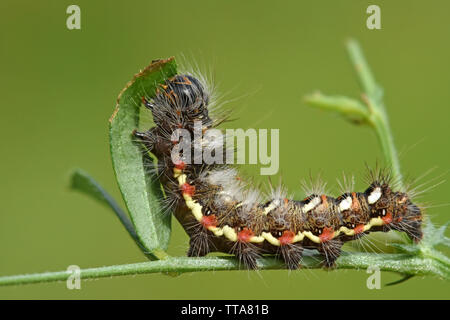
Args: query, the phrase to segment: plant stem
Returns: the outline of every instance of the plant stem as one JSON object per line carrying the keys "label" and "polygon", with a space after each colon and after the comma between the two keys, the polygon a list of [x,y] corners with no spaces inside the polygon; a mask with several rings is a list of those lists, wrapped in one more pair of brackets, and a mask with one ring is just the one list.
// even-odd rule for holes
{"label": "plant stem", "polygon": [[387,117],[381,117],[372,115],[372,123],[382,148],[385,158],[385,160],[390,167],[392,171],[392,175],[397,186],[401,189],[404,187],[403,182],[403,178],[401,172],[397,151],[394,144],[393,138],[388,121]]}
{"label": "plant stem", "polygon": [[367,124],[373,128],[376,134],[381,146],[386,164],[391,168],[393,178],[399,189],[403,189],[403,184],[399,161],[385,106],[383,102],[383,89],[377,84],[359,45],[354,39],[347,42],[347,49],[350,60],[353,65],[361,87],[363,92],[362,97],[363,104],[357,100],[343,96],[327,96],[320,93],[316,93],[306,96],[305,100],[309,105],[326,110],[336,111],[352,122]]}
{"label": "plant stem", "polygon": [[[173,273],[178,274],[190,272],[236,270],[246,269],[236,259],[229,257],[204,257],[200,258],[178,257],[172,257],[162,260],[94,268],[82,269],[80,273],[80,279],[88,279],[108,277],[156,273]],[[378,266],[380,270],[398,272],[407,275],[435,275],[446,279],[450,279],[449,266],[431,259],[425,259],[406,254],[386,254],[353,253],[342,255],[337,261],[337,269],[365,269],[371,266]],[[0,286],[62,281],[67,280],[71,273],[67,271],[41,273],[0,277]],[[266,270],[285,269],[284,263],[277,259],[269,257],[258,261],[259,269]],[[305,256],[302,263],[302,268],[321,269],[321,256]]]}
{"label": "plant stem", "polygon": [[363,101],[367,104],[370,114],[368,121],[374,128],[382,148],[385,160],[391,168],[393,177],[401,190],[403,186],[402,176],[400,168],[400,164],[392,135],[386,110],[383,101],[383,90],[376,81],[372,73],[360,47],[357,41],[351,39],[347,41],[347,49],[350,60],[354,67],[362,89],[364,93],[363,97]]}

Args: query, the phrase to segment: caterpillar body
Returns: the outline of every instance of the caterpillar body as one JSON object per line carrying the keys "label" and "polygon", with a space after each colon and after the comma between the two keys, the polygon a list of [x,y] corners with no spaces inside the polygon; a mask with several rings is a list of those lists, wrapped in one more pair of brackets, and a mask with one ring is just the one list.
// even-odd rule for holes
{"label": "caterpillar body", "polygon": [[[299,268],[304,248],[317,250],[323,255],[325,267],[333,267],[344,243],[360,238],[371,232],[386,232],[392,230],[404,232],[417,243],[422,237],[422,210],[413,203],[406,192],[392,190],[389,175],[383,169],[372,173],[370,185],[364,192],[349,191],[336,198],[317,192],[300,201],[289,199],[281,187],[274,190],[265,202],[258,191],[245,185],[234,168],[223,164],[189,163],[180,158],[175,162],[171,156],[172,148],[183,140],[173,141],[173,132],[181,128],[193,133],[195,122],[200,123],[203,132],[216,126],[218,121],[212,119],[209,112],[211,93],[204,82],[190,74],[179,74],[160,84],[153,98],[143,97],[143,103],[152,113],[155,126],[144,132],[134,131],[134,136],[140,140],[147,150],[153,153],[158,159],[158,174],[175,216],[190,237],[188,256],[202,256],[214,251],[234,254],[247,268],[257,268],[257,259],[263,254],[274,254],[283,259],[288,269]],[[208,148],[208,142],[203,135],[202,146]]]}

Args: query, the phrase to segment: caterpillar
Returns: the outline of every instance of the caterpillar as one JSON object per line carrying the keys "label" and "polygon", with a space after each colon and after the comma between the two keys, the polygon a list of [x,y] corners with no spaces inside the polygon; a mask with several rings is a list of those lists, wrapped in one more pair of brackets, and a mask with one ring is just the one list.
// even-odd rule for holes
{"label": "caterpillar", "polygon": [[289,199],[282,187],[273,188],[265,201],[257,189],[245,185],[235,168],[225,164],[186,161],[186,153],[174,159],[172,153],[173,147],[183,143],[183,137],[174,141],[173,134],[177,129],[183,129],[193,135],[196,123],[202,128],[201,145],[205,149],[218,142],[206,138],[205,131],[218,126],[222,119],[213,119],[210,113],[213,94],[203,79],[190,73],[183,73],[170,78],[158,86],[154,97],[142,97],[143,105],[151,111],[155,126],[142,132],[136,130],[132,133],[141,143],[143,147],[157,158],[157,169],[159,178],[172,211],[190,238],[188,256],[195,257],[204,256],[211,252],[222,252],[235,255],[240,262],[250,269],[257,269],[257,258],[267,254],[275,255],[284,261],[288,269],[298,269],[305,249],[316,249],[324,258],[324,267],[332,268],[340,255],[343,244],[362,237],[372,232],[387,232],[393,229],[405,233],[416,242],[422,239],[422,209],[414,203],[406,192],[396,191],[391,186],[392,180],[387,170],[375,170],[370,173],[370,185],[365,191],[357,192],[350,190],[336,198],[324,194],[323,190],[317,190],[302,200]]}

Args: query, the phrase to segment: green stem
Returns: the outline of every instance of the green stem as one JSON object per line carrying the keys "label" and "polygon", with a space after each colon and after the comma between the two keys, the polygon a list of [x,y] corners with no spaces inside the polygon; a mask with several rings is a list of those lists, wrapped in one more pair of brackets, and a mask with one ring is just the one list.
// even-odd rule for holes
{"label": "green stem", "polygon": [[[171,257],[163,260],[85,269],[80,270],[80,279],[87,279],[155,273],[171,273],[178,274],[190,272],[236,270],[246,269],[236,259],[229,257],[204,257],[200,258],[178,257]],[[382,271],[389,271],[398,272],[407,275],[435,275],[446,279],[450,278],[449,264],[445,265],[430,258],[425,259],[406,254],[386,254],[352,253],[342,255],[337,261],[337,268],[342,269],[365,269],[376,266]],[[41,273],[0,277],[0,286],[62,281],[67,280],[71,273],[67,271]],[[261,270],[285,269],[283,262],[275,258],[269,257],[258,261],[258,265]],[[315,269],[321,268],[321,256],[305,256],[302,263],[302,268]]]}
{"label": "green stem", "polygon": [[350,39],[347,43],[347,49],[350,60],[354,67],[362,89],[364,93],[363,99],[367,106],[370,113],[368,121],[374,128],[382,148],[386,163],[391,167],[393,177],[400,189],[403,189],[403,183],[399,160],[390,127],[386,110],[383,101],[383,89],[376,81],[357,41]]}
{"label": "green stem", "polygon": [[328,96],[318,93],[306,96],[305,100],[309,105],[326,110],[336,111],[352,122],[367,124],[373,128],[376,134],[381,146],[386,164],[391,168],[393,178],[400,189],[403,189],[403,183],[399,160],[385,107],[383,101],[383,91],[380,85],[377,84],[359,45],[354,39],[347,42],[347,48],[350,59],[353,65],[361,87],[363,91],[362,98],[364,104],[354,99],[342,96]]}
{"label": "green stem", "polygon": [[400,163],[398,157],[397,151],[394,144],[393,137],[388,121],[387,117],[372,115],[371,122],[376,133],[382,148],[386,163],[390,166],[394,180],[399,189],[403,189],[403,179],[400,168]]}
{"label": "green stem", "polygon": [[364,92],[377,103],[381,101],[383,95],[383,91],[379,85],[377,84],[368,64],[359,45],[357,41],[353,39],[349,39],[346,44],[347,49],[350,60],[352,62],[361,86]]}

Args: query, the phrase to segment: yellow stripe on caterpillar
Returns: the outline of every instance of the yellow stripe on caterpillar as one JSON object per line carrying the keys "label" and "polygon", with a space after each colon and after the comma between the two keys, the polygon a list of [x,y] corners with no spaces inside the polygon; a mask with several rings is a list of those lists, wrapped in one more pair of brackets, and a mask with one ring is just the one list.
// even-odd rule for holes
{"label": "yellow stripe on caterpillar", "polygon": [[319,237],[313,234],[313,233],[309,231],[305,231],[303,232],[304,236],[308,237],[310,240],[316,243],[320,243],[321,242]]}
{"label": "yellow stripe on caterpillar", "polygon": [[342,233],[343,233],[348,236],[352,236],[356,234],[355,233],[354,229],[350,229],[344,226],[343,226],[338,230],[339,234]]}
{"label": "yellow stripe on caterpillar", "polygon": [[207,228],[209,231],[213,232],[215,236],[219,237],[224,235],[223,230],[224,229],[217,227],[211,226]]}
{"label": "yellow stripe on caterpillar", "polygon": [[237,241],[237,234],[234,229],[226,225],[222,228],[223,232],[223,235],[228,239],[233,242]]}
{"label": "yellow stripe on caterpillar", "polygon": [[260,243],[264,242],[265,238],[262,236],[252,236],[249,241],[249,242],[256,243]]}
{"label": "yellow stripe on caterpillar", "polygon": [[[229,240],[235,242],[238,240],[237,234],[234,228],[227,225],[222,228],[211,226],[207,228],[209,231],[213,232],[216,237],[224,236]],[[197,221],[201,222],[203,217],[202,206],[194,200],[193,200],[191,196],[187,194],[183,194],[186,205],[190,210]],[[280,241],[270,233],[266,232],[262,232],[261,236],[254,236],[250,238],[249,242],[256,243],[262,243],[265,239],[271,244],[275,246],[280,246]],[[305,236],[315,243],[321,243],[320,237],[315,235],[310,231],[297,232],[299,233],[292,239],[292,244],[303,240]],[[379,217],[370,219],[368,224],[364,225],[363,232],[369,231],[373,226],[382,226],[386,223]],[[185,184],[187,180],[187,176],[180,169],[174,168],[173,170],[174,174],[173,175],[178,181],[179,187]],[[337,237],[342,233],[348,236],[352,236],[356,235],[355,230],[343,226],[333,233],[333,238]],[[267,214],[274,209],[279,206],[279,201],[272,201],[264,210],[264,214]],[[317,201],[313,199],[305,211],[308,211],[312,209],[317,205]],[[242,203],[238,203],[237,207],[242,206]]]}
{"label": "yellow stripe on caterpillar", "polygon": [[182,170],[177,168],[174,168],[173,170],[174,174],[173,175],[175,179],[179,177],[178,176],[182,174]]}
{"label": "yellow stripe on caterpillar", "polygon": [[202,211],[202,206],[190,197],[189,195],[185,194],[183,196],[185,200],[186,204],[187,207],[189,208],[196,219],[196,220],[200,222],[201,221],[203,216]]}
{"label": "yellow stripe on caterpillar", "polygon": [[278,246],[280,246],[280,241],[274,237],[271,233],[266,232],[262,232],[262,237],[267,240],[267,241],[273,245]]}
{"label": "yellow stripe on caterpillar", "polygon": [[[177,181],[178,179],[179,186],[181,186],[185,183],[186,183],[187,178],[185,174],[181,174],[177,176]],[[175,174],[174,175],[175,177]]]}
{"label": "yellow stripe on caterpillar", "polygon": [[379,217],[375,218],[372,218],[369,223],[371,227],[374,226],[383,226],[385,224],[383,220]]}
{"label": "yellow stripe on caterpillar", "polygon": [[299,242],[303,240],[305,236],[304,235],[302,232],[298,232],[298,234],[294,236],[293,240],[292,238],[292,243],[294,243]]}

